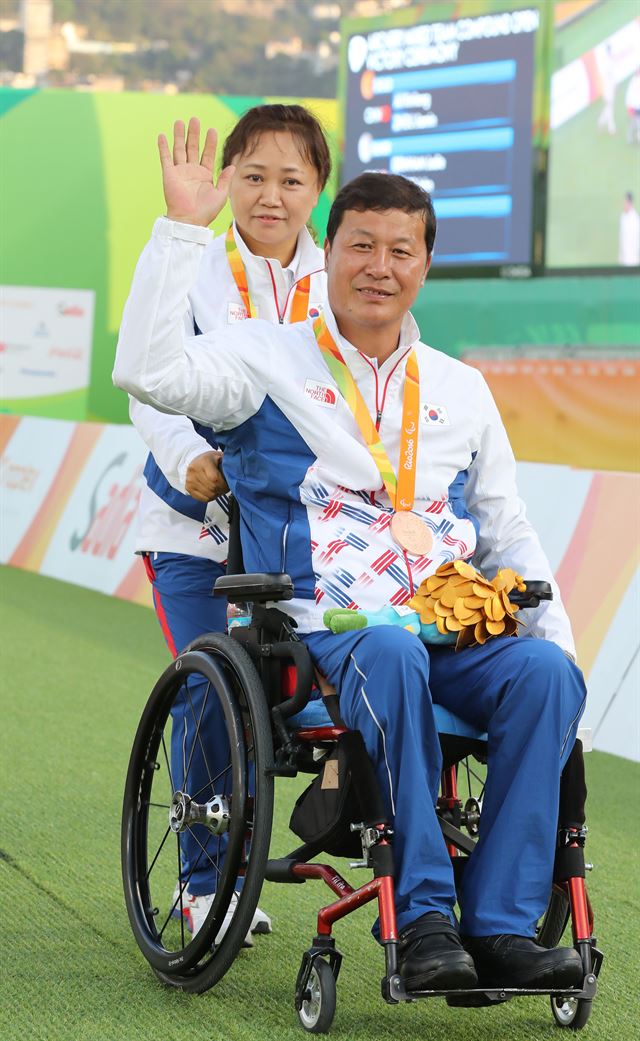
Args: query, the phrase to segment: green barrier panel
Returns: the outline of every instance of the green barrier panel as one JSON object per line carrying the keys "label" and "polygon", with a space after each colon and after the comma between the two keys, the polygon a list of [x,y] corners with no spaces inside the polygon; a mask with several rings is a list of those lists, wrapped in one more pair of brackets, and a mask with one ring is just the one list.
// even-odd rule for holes
{"label": "green barrier panel", "polygon": [[551,277],[521,281],[484,279],[474,280],[428,280],[412,310],[421,330],[423,340],[435,347],[457,356],[468,349],[517,346],[522,345],[609,349],[614,355],[619,347],[640,346],[640,308],[638,304],[637,279],[631,276],[610,276]]}

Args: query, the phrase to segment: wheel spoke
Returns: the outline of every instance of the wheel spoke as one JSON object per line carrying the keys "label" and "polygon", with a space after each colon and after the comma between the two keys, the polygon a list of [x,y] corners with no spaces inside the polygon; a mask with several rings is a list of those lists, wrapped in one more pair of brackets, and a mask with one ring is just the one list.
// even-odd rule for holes
{"label": "wheel spoke", "polygon": [[171,767],[165,741],[164,730],[163,730],[161,738],[164,757],[167,769],[170,787],[170,792],[172,798],[175,790],[173,782]]}
{"label": "wheel spoke", "polygon": [[180,841],[178,836],[177,845],[177,850],[178,872],[177,876],[178,882],[178,888],[179,892],[178,899],[174,904],[170,911],[169,918],[171,918],[177,902],[180,904],[180,925],[181,945],[184,950],[185,943],[185,926],[183,910],[183,893],[188,883],[182,883],[182,862]]}
{"label": "wheel spoke", "polygon": [[204,845],[203,845],[191,826],[188,825],[188,830],[189,832],[200,848],[201,852],[198,857],[199,861],[203,853],[206,856],[212,866],[220,877],[222,873],[218,865]]}
{"label": "wheel spoke", "polygon": [[[172,917],[173,912],[179,901],[181,902],[181,895],[170,908],[169,913],[157,935],[160,940],[164,932]],[[198,865],[202,854],[200,853],[185,882],[181,884],[184,891],[188,886],[189,881]],[[180,843],[177,841],[178,853],[178,869],[179,873],[178,878],[180,879],[182,870],[181,859]],[[184,938],[184,918],[181,913],[181,926],[182,946],[185,947]]]}
{"label": "wheel spoke", "polygon": [[210,786],[212,787],[211,797],[213,797],[217,794],[224,794],[224,792],[216,792],[216,783],[226,774],[228,779],[229,774],[232,769],[232,765],[230,761],[222,770],[207,782],[190,797],[196,802],[201,794]]}
{"label": "wheel spoke", "polygon": [[194,735],[187,766],[184,775],[183,786],[186,790],[187,785],[187,781],[194,755],[196,746],[196,739],[200,746],[206,771],[210,780],[210,773],[200,734],[200,728],[208,700],[211,683],[207,681],[207,684],[198,720],[196,717],[188,681],[184,684],[193,719],[196,726],[196,730]]}
{"label": "wheel spoke", "polygon": [[144,877],[145,881],[149,882],[150,875],[155,865],[167,839],[171,831],[170,827],[167,827],[163,838]]}

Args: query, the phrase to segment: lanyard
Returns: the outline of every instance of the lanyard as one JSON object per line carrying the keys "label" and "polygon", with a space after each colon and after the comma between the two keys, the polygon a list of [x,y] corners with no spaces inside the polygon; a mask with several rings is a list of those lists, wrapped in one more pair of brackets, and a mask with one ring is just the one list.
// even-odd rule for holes
{"label": "lanyard", "polygon": [[[231,272],[242,300],[248,318],[256,318],[256,312],[249,293],[245,267],[233,234],[233,229],[231,225],[227,232],[225,242],[226,253]],[[307,275],[297,283],[291,308],[289,319],[291,323],[305,321],[307,317],[310,289],[310,275]],[[276,308],[278,311],[278,304],[276,298]],[[280,321],[284,321],[284,313]],[[275,284],[274,286],[274,299],[275,297]]]}
{"label": "lanyard", "polygon": [[314,334],[327,365],[355,420],[381,476],[394,510],[411,510],[414,500],[418,442],[418,430],[420,399],[419,371],[415,349],[410,352],[406,367],[398,477],[393,473],[393,468],[359,389],[322,315],[314,323]]}

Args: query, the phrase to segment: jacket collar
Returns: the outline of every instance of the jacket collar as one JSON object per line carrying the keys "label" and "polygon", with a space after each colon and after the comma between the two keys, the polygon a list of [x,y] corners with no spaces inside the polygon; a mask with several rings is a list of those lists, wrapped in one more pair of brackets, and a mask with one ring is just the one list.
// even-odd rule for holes
{"label": "jacket collar", "polygon": [[319,250],[306,226],[299,232],[295,253],[290,264],[283,268],[277,259],[258,257],[250,251],[243,239],[234,220],[233,225],[233,233],[236,244],[240,252],[246,270],[257,263],[268,259],[271,265],[276,265],[284,272],[290,272],[293,281],[298,281],[307,275],[324,269],[324,264],[319,252]]}
{"label": "jacket collar", "polygon": [[[387,361],[397,358],[397,352],[414,346],[420,339],[420,331],[415,320],[410,312],[406,312],[401,327],[398,346]],[[339,332],[334,314],[327,301],[324,308],[324,315],[328,329],[344,353],[351,352],[362,353],[345,338]]]}

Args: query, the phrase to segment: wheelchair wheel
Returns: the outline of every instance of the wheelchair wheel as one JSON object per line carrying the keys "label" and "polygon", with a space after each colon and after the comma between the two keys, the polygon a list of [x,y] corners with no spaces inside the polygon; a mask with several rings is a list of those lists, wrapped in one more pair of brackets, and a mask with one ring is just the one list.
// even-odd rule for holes
{"label": "wheelchair wheel", "polygon": [[560,1027],[579,1030],[585,1026],[590,1015],[592,1006],[592,1000],[567,997],[561,997],[551,996],[551,1008],[555,1021]]}
{"label": "wheelchair wheel", "polygon": [[310,1033],[327,1033],[332,1023],[336,1009],[336,983],[334,974],[328,962],[317,957],[311,970],[305,994],[298,1014],[301,1025]]}
{"label": "wheelchair wheel", "polygon": [[[257,904],[268,854],[273,810],[273,778],[266,773],[273,756],[270,722],[262,688],[253,664],[244,649],[224,634],[208,634],[206,649],[188,650],[178,657],[159,679],[144,710],[132,750],[124,796],[122,830],[122,867],[126,906],[137,943],[159,978],[180,989],[199,992],[213,986],[227,971],[242,946]],[[201,929],[192,937],[186,926],[184,897],[176,883],[180,877],[184,888],[204,868],[215,880],[215,896]],[[230,925],[219,944],[215,942],[235,891],[240,895]],[[172,776],[179,761],[179,776]]]}
{"label": "wheelchair wheel", "polygon": [[565,892],[554,885],[550,897],[549,903],[544,915],[538,924],[536,940],[543,946],[550,949],[559,945],[570,918],[570,907],[568,898]]}

